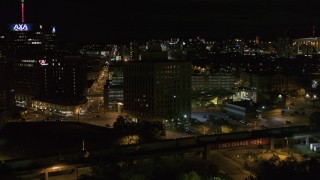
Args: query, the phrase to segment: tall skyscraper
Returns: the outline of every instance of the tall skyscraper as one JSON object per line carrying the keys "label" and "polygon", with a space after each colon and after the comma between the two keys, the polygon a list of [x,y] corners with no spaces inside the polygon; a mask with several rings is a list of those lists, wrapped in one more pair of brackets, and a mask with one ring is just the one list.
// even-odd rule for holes
{"label": "tall skyscraper", "polygon": [[9,74],[11,68],[10,64],[7,62],[4,56],[2,56],[1,51],[1,45],[0,48],[0,111],[8,110],[12,110],[14,106],[14,91],[12,85],[12,78],[10,72]]}
{"label": "tall skyscraper", "polygon": [[[10,73],[9,74],[11,68],[10,64],[7,62],[6,57],[2,55],[2,51],[3,47],[1,43],[0,44],[0,128],[4,125],[6,124],[8,115],[11,113],[15,106],[14,91],[12,87],[12,77]],[[1,34],[0,36],[0,42],[1,40]]]}
{"label": "tall skyscraper", "polygon": [[7,64],[13,68],[8,73],[12,75],[13,79],[13,87],[18,105],[25,106],[31,105],[31,99],[42,91],[41,83],[45,77],[45,72],[48,64],[47,62],[55,58],[56,40],[55,27],[46,25],[26,23],[24,13],[24,0],[21,0],[21,23],[9,24],[4,30],[0,42],[2,46],[2,53],[6,58]]}
{"label": "tall skyscraper", "polygon": [[56,28],[53,26],[42,24],[35,24],[27,23],[24,14],[24,0],[21,0],[21,23],[11,24],[7,26],[2,35],[0,35],[0,45],[2,45],[2,53],[5,55],[7,63],[10,67],[9,72],[13,78],[13,87],[15,94],[17,105],[25,107],[29,107],[33,106],[33,100],[48,102],[52,104],[58,103],[65,105],[73,104],[80,98],[84,98],[84,94],[87,87],[86,78],[86,62],[81,56],[66,54],[65,52],[57,50],[56,41]]}
{"label": "tall skyscraper", "polygon": [[56,52],[55,58],[50,59],[47,61],[43,60],[45,64],[41,65],[46,67],[42,69],[43,78],[40,85],[42,91],[38,93],[38,97],[44,98],[58,98],[63,99],[63,98],[71,100],[74,96],[75,99],[85,95],[86,87],[87,89],[86,72],[86,60],[80,55],[76,55],[70,54],[63,52]]}

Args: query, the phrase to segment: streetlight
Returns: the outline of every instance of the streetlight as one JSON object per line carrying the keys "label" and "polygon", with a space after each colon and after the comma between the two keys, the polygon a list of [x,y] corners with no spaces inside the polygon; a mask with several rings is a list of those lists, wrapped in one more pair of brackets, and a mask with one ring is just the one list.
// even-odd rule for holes
{"label": "streetlight", "polygon": [[121,113],[121,106],[124,104],[120,102],[116,102],[117,108],[118,113]]}
{"label": "streetlight", "polygon": [[85,140],[83,140],[82,143],[82,151],[86,150],[85,149]]}
{"label": "streetlight", "polygon": [[308,94],[306,94],[305,97],[306,101],[309,102],[310,95]]}
{"label": "streetlight", "polygon": [[77,120],[78,118],[78,124],[80,121],[79,120],[80,112],[81,108],[79,108],[78,112],[78,116]]}

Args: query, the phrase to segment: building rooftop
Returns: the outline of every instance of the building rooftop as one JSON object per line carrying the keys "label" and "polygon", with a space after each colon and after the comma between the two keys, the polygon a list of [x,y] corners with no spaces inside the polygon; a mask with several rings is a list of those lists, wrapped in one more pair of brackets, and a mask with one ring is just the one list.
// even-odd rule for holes
{"label": "building rooftop", "polygon": [[244,101],[239,101],[228,103],[231,104],[243,107],[254,107],[258,104],[255,103],[251,100],[242,100]]}

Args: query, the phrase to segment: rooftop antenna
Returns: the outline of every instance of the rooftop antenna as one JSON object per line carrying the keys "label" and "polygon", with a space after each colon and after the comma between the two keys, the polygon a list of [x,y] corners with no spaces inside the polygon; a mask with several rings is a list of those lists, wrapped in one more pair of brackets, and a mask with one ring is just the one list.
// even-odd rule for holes
{"label": "rooftop antenna", "polygon": [[25,19],[24,14],[24,0],[21,0],[21,14],[22,12],[21,16],[22,20],[21,18],[23,24]]}

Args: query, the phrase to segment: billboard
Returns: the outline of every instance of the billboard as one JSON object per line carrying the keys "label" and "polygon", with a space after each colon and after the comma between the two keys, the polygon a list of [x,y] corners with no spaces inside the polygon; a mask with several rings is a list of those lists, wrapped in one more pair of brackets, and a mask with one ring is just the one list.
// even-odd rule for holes
{"label": "billboard", "polygon": [[266,145],[270,144],[271,141],[270,138],[258,138],[256,139],[252,139],[244,140],[234,141],[219,143],[210,144],[210,149],[219,149],[234,148],[245,147],[261,145]]}

